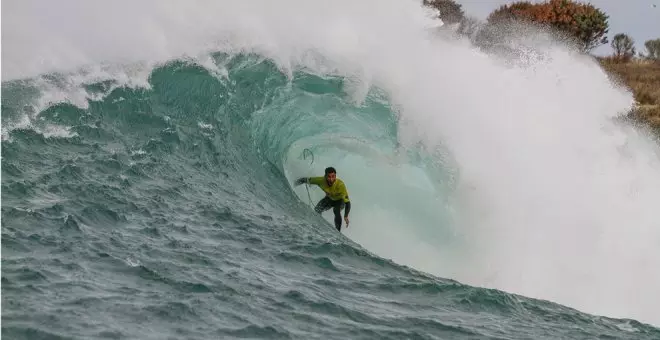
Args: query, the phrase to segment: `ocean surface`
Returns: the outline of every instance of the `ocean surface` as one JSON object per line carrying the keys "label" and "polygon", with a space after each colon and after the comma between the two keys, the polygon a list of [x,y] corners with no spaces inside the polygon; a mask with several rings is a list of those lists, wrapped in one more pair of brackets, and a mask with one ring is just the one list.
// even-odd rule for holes
{"label": "ocean surface", "polygon": [[[340,2],[331,8],[294,1],[277,6],[261,3],[258,8],[222,2],[136,5],[122,24],[111,20],[126,4],[17,2],[3,4],[2,155],[2,335],[4,339],[198,339],[223,338],[332,339],[659,339],[660,236],[656,210],[660,192],[660,149],[653,135],[618,118],[631,104],[632,95],[612,82],[594,63],[540,37],[531,56],[514,60],[483,54],[465,42],[427,33],[431,22],[416,3],[392,3],[392,9],[365,10],[375,3]],[[312,208],[323,195],[317,187],[291,184],[300,176],[320,176],[326,166],[334,166],[348,188],[352,203],[350,226],[335,231],[330,210],[319,216]]]}

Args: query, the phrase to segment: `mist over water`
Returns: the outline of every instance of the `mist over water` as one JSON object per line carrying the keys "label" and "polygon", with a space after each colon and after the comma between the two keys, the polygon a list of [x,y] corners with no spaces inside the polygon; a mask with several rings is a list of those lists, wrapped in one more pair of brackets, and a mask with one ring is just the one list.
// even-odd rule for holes
{"label": "mist over water", "polygon": [[[654,136],[616,120],[633,106],[632,94],[614,85],[593,60],[544,39],[534,45],[534,52],[513,63],[482,53],[465,41],[446,39],[432,29],[438,24],[417,1],[336,1],[329,3],[302,1],[197,1],[88,2],[84,1],[3,1],[3,82],[56,72],[74,72],[64,79],[119,78],[121,83],[145,86],[149,68],[176,56],[194,59],[222,78],[225,70],[209,62],[208,52],[257,53],[274,61],[289,77],[297,68],[320,75],[347,77],[352,101],[357,108],[368,99],[369,89],[380,88],[397,116],[397,143],[374,146],[353,143],[346,146],[321,148],[315,153],[319,161],[305,170],[304,163],[282,162],[290,177],[319,174],[327,164],[334,164],[347,184],[355,205],[347,236],[381,256],[442,277],[452,278],[465,283],[550,300],[587,312],[660,324],[656,307],[660,301],[660,229],[656,211],[660,197],[660,150]],[[446,158],[427,167],[396,153],[420,145],[426,150],[440,150]],[[45,89],[44,98],[67,99],[81,105],[86,95],[74,85],[63,93]],[[307,194],[300,186],[296,192],[304,202]],[[328,143],[321,134],[310,142]],[[291,150],[291,160],[304,146]]]}

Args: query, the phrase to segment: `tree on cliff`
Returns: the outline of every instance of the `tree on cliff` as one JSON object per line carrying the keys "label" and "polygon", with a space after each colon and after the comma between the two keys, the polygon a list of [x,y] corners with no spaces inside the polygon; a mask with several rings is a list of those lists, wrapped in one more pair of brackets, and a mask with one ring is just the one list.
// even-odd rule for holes
{"label": "tree on cliff", "polygon": [[525,1],[521,1],[501,6],[490,14],[487,20],[490,25],[499,25],[514,21],[520,21],[551,28],[563,34],[576,42],[583,51],[588,51],[608,42],[607,36],[608,28],[608,16],[603,12],[590,4],[577,3],[571,0],[550,0],[545,2],[533,4]]}
{"label": "tree on cliff", "polygon": [[438,10],[440,19],[446,24],[453,24],[458,23],[462,21],[464,17],[464,13],[462,9],[462,5],[457,3],[452,0],[423,0],[423,5],[433,8]]}
{"label": "tree on cliff", "polygon": [[495,10],[488,16],[487,21],[490,24],[495,24],[504,23],[515,20],[531,21],[532,17],[530,14],[533,9],[536,5],[530,3],[525,1],[516,2],[501,6]]}
{"label": "tree on cliff", "polygon": [[630,60],[635,54],[634,40],[629,36],[623,33],[619,33],[614,36],[611,45],[614,51],[614,56],[618,59],[625,61]]}
{"label": "tree on cliff", "polygon": [[647,50],[647,54],[645,57],[649,59],[658,60],[660,60],[660,38],[653,40],[649,40],[645,42],[645,46]]}

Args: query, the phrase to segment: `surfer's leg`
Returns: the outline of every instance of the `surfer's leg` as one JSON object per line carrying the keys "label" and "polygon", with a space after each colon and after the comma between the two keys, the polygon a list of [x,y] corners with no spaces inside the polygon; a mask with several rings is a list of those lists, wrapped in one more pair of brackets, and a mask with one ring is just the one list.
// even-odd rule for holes
{"label": "surfer's leg", "polygon": [[315,212],[319,213],[319,214],[331,208],[332,206],[332,200],[328,197],[327,196],[325,197],[319,201],[315,207]]}
{"label": "surfer's leg", "polygon": [[335,226],[338,231],[341,231],[342,221],[341,215],[341,211],[343,207],[344,204],[342,200],[338,200],[338,201],[333,202],[333,206],[334,220]]}

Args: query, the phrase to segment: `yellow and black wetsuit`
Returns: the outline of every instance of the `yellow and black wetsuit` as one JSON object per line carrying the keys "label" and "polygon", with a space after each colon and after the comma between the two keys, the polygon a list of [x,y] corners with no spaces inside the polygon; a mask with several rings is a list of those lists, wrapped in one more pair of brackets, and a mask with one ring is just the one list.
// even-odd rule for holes
{"label": "yellow and black wetsuit", "polygon": [[333,208],[335,226],[339,232],[342,224],[341,209],[345,208],[344,217],[348,216],[351,208],[351,204],[346,186],[343,181],[337,178],[332,185],[328,185],[326,178],[323,176],[319,177],[315,177],[301,178],[296,181],[296,184],[308,183],[318,185],[327,195],[317,203],[315,210],[317,213],[321,213],[331,208]]}

